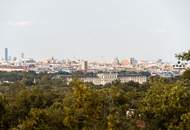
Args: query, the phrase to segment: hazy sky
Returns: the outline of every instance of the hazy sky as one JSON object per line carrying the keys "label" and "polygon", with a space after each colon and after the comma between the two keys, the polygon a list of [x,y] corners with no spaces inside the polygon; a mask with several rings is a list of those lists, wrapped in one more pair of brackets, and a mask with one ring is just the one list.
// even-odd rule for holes
{"label": "hazy sky", "polygon": [[39,58],[44,57],[54,56],[58,58],[66,58],[70,57],[83,58],[105,58],[118,57],[122,58],[129,57],[135,57],[139,59],[143,58],[148,59],[154,59],[161,58],[168,61],[172,61],[175,60],[174,55],[176,53],[190,49],[190,0],[0,0],[0,56],[4,56],[4,48],[9,47],[10,55],[18,56],[22,51],[29,57]]}

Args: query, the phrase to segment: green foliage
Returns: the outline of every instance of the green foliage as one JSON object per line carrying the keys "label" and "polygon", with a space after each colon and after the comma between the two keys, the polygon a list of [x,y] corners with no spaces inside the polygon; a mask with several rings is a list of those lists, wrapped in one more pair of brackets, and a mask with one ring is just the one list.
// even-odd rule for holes
{"label": "green foliage", "polygon": [[26,79],[25,80],[27,79],[28,80],[33,80],[33,79],[36,75],[36,73],[34,72],[0,72],[0,81],[8,81],[13,82],[22,80]]}
{"label": "green foliage", "polygon": [[189,61],[190,59],[190,50],[186,51],[188,52],[184,52],[181,54],[176,54],[176,57],[180,60]]}
{"label": "green foliage", "polygon": [[[56,78],[58,75],[48,74],[43,74],[26,77],[31,74],[26,74],[22,80],[12,83],[6,83],[0,84],[0,127],[4,130],[139,130],[143,129],[150,130],[156,130],[160,129],[165,130],[188,130],[190,121],[190,79],[183,76],[177,80],[155,77],[151,77],[147,83],[143,84],[139,84],[134,82],[122,83],[119,81],[115,81],[110,84],[106,84],[105,86],[97,86],[90,84],[86,84],[76,79],[74,80],[68,85],[64,79]],[[33,79],[35,76],[36,82],[31,84],[27,80]],[[132,116],[126,113],[132,111]]]}
{"label": "green foliage", "polygon": [[188,69],[183,73],[182,78],[190,80],[190,69]]}
{"label": "green foliage", "polygon": [[169,129],[173,130],[174,129],[178,129],[180,125],[179,125],[181,121],[182,122],[181,118],[182,116],[190,111],[190,101],[189,103],[190,97],[190,93],[188,88],[176,83],[162,83],[157,82],[159,83],[153,85],[148,91],[142,101],[140,105],[139,110],[143,117],[143,118],[147,123],[149,128],[152,129],[159,129],[157,128],[165,129]]}

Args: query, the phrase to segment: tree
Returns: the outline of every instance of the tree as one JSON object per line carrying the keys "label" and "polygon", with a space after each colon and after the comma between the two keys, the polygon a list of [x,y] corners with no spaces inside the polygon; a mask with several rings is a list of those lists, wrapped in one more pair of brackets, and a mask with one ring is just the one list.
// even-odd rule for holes
{"label": "tree", "polygon": [[139,106],[140,115],[142,115],[144,122],[145,120],[148,125],[146,126],[150,129],[163,129],[161,130],[170,129],[168,130],[178,129],[180,125],[180,122],[183,122],[182,117],[186,113],[190,112],[190,101],[189,103],[190,97],[190,93],[188,88],[177,83],[166,83],[158,82],[154,84],[153,84],[146,94]]}
{"label": "tree", "polygon": [[[93,129],[98,129],[98,127],[102,127],[106,125],[103,125],[104,122],[102,117],[104,117],[102,113],[105,111],[103,109],[104,107],[102,103],[102,100],[98,93],[89,88],[83,83],[79,81],[74,81],[70,84],[72,84],[73,90],[69,93],[66,96],[64,100],[64,110],[66,115],[64,120],[64,124],[71,129],[81,130],[84,129],[88,130]],[[98,123],[102,123],[101,125]]]}
{"label": "tree", "polygon": [[188,52],[184,52],[181,54],[176,54],[176,57],[180,60],[189,61],[190,59],[190,50],[186,51]]}
{"label": "tree", "polygon": [[6,111],[5,104],[4,97],[0,96],[0,128],[4,127],[3,126],[3,125],[2,122],[3,124],[2,119]]}
{"label": "tree", "polygon": [[50,128],[48,124],[49,120],[50,120],[46,111],[42,109],[31,109],[28,116],[26,120],[23,120],[21,124],[17,125],[18,126],[12,129],[14,130],[54,130]]}
{"label": "tree", "polygon": [[[44,109],[51,106],[55,100],[53,99],[57,97],[52,93],[46,92],[44,89],[43,91],[35,88],[31,89],[27,88],[23,88],[23,89],[13,96],[8,98],[8,104],[6,109],[6,113],[3,119],[3,126],[6,128],[12,128],[16,126],[19,122],[20,121],[25,120],[25,119],[32,108],[35,108]],[[7,97],[9,96],[11,95],[7,95]]]}
{"label": "tree", "polygon": [[59,109],[62,108],[59,104],[56,103],[56,104],[49,108],[43,109],[32,108],[29,113],[26,119],[27,120],[24,120],[19,124],[12,130],[68,130],[68,128],[64,126],[63,121],[64,118],[63,109]]}
{"label": "tree", "polygon": [[190,69],[188,69],[184,71],[182,75],[182,78],[187,79],[189,79],[190,81]]}

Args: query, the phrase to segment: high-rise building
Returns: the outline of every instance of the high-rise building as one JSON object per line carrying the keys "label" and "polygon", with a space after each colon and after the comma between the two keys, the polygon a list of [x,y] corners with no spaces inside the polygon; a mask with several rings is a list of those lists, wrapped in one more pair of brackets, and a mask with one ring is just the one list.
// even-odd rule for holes
{"label": "high-rise building", "polygon": [[156,62],[156,63],[161,64],[163,63],[162,59],[158,59]]}
{"label": "high-rise building", "polygon": [[13,61],[16,61],[17,59],[17,57],[13,57]]}
{"label": "high-rise building", "polygon": [[5,48],[5,61],[8,61],[8,48]]}
{"label": "high-rise building", "polygon": [[130,63],[131,65],[135,65],[139,62],[134,58],[130,58]]}
{"label": "high-rise building", "polygon": [[122,60],[121,63],[122,66],[126,66],[130,65],[130,59],[127,58],[127,59]]}
{"label": "high-rise building", "polygon": [[21,58],[24,59],[25,57],[24,58],[24,53],[21,53]]}
{"label": "high-rise building", "polygon": [[133,65],[135,65],[139,62],[134,58],[129,58],[122,60],[121,64],[124,66]]}
{"label": "high-rise building", "polygon": [[81,68],[83,71],[87,71],[88,69],[88,61],[83,61],[82,64]]}
{"label": "high-rise building", "polygon": [[8,58],[8,61],[11,61],[12,59],[12,57],[10,55]]}
{"label": "high-rise building", "polygon": [[115,66],[117,66],[121,63],[120,62],[118,58],[116,58],[114,59],[112,64]]}

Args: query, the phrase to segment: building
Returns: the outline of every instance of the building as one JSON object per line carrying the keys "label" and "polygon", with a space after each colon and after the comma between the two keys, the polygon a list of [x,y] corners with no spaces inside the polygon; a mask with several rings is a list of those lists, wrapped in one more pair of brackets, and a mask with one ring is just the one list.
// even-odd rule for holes
{"label": "building", "polygon": [[83,61],[81,65],[81,70],[83,71],[87,71],[88,69],[88,61]]}
{"label": "building", "polygon": [[4,65],[0,65],[0,71],[3,72],[27,72],[28,71],[26,67],[22,66],[18,66]]}
{"label": "building", "polygon": [[123,66],[127,66],[130,65],[130,59],[125,59],[121,61],[121,65]]}
{"label": "building", "polygon": [[114,58],[116,59],[113,59],[113,63],[111,63],[115,66],[121,65],[120,64],[120,62],[118,58]]}
{"label": "building", "polygon": [[131,65],[135,65],[139,62],[134,58],[130,58],[130,63]]}
{"label": "building", "polygon": [[104,85],[108,83],[110,83],[118,79],[118,74],[117,73],[113,73],[109,72],[107,73],[103,73],[97,74],[97,79],[99,82],[98,86],[99,85]]}
{"label": "building", "polygon": [[132,72],[133,73],[126,72],[122,72],[124,73],[120,73],[118,74],[118,78],[122,83],[131,82],[129,81],[137,82],[141,84],[146,83],[144,82],[148,82],[147,81],[148,76],[144,74],[140,73]]}
{"label": "building", "polygon": [[17,61],[17,57],[13,57],[13,61]]}
{"label": "building", "polygon": [[173,65],[173,68],[176,69],[185,69],[186,65],[186,64],[181,61],[178,61],[177,64]]}
{"label": "building", "polygon": [[123,66],[134,65],[135,65],[139,62],[134,58],[130,58],[122,60],[121,65]]}
{"label": "building", "polygon": [[24,53],[21,53],[21,59],[24,59],[25,58]]}
{"label": "building", "polygon": [[185,70],[187,65],[188,64],[181,61],[178,61],[176,65],[175,63],[173,66],[173,70],[179,72],[177,73],[182,74]]}
{"label": "building", "polygon": [[8,61],[8,48],[5,48],[5,61]]}
{"label": "building", "polygon": [[172,72],[162,71],[164,72],[159,73],[159,76],[165,78],[171,78],[175,77],[175,74]]}
{"label": "building", "polygon": [[[112,72],[102,72],[104,73],[99,73],[91,75],[81,77],[80,79],[85,82],[90,82],[96,85],[104,85],[108,83],[111,83],[116,80],[120,80],[123,84],[124,83],[132,81],[137,82],[141,84],[145,82],[147,82],[147,80],[148,76],[142,73],[132,72],[118,72],[120,73]],[[71,81],[71,79],[68,80]]]}

